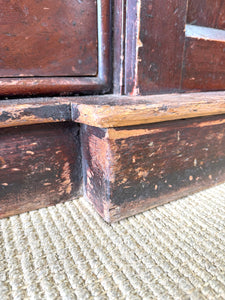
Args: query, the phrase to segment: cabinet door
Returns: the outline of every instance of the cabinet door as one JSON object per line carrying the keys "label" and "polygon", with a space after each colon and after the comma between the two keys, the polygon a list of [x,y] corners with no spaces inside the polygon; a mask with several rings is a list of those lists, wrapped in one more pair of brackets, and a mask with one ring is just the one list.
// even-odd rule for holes
{"label": "cabinet door", "polygon": [[97,90],[101,90],[106,83],[108,63],[109,23],[110,19],[109,14],[109,1],[78,0],[58,0],[54,1],[50,0],[0,0],[0,78],[0,93],[2,96],[7,95],[30,94],[50,94],[84,92]]}
{"label": "cabinet door", "polygon": [[[221,90],[225,89],[225,0],[142,0],[141,2],[132,0],[127,1],[125,64],[125,78],[124,85],[126,94],[145,94],[161,92],[194,91]],[[131,65],[130,62],[131,59],[136,62]]]}
{"label": "cabinet door", "polygon": [[187,19],[187,23],[185,27],[185,38],[184,53],[181,88],[186,89],[215,90],[225,89],[225,8],[225,0],[189,0],[188,4]]}

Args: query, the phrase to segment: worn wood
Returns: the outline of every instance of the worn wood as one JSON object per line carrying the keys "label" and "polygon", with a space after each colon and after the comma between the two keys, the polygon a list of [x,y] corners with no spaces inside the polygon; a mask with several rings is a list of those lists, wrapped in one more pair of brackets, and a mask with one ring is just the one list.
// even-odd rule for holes
{"label": "worn wood", "polygon": [[209,92],[210,93],[174,94],[130,97],[124,96],[85,97],[80,103],[76,100],[71,98],[72,120],[81,123],[104,128],[108,127],[127,126],[132,125],[152,123],[185,118],[191,118],[199,116],[205,116],[225,113],[225,92]]}
{"label": "worn wood", "polygon": [[4,217],[39,208],[55,204],[67,200],[80,193],[81,181],[82,176],[79,137],[78,138],[79,129],[78,125],[69,123],[52,124],[29,126],[23,126],[16,128],[9,128],[1,129],[0,134],[0,217]]}
{"label": "worn wood", "polygon": [[84,178],[85,197],[94,204],[95,208],[106,221],[113,222],[153,207],[179,198],[225,181],[225,155],[224,151],[225,143],[225,116],[216,116],[190,119],[171,122],[105,129],[82,125],[82,135],[81,139],[83,156]]}
{"label": "worn wood", "polygon": [[162,0],[143,1],[127,0],[126,21],[124,73],[124,93],[130,95],[144,95],[156,93],[164,93],[192,91],[225,90],[224,56],[224,34],[225,18],[225,5],[223,0],[204,0],[192,1],[172,0],[168,1]]}
{"label": "worn wood", "polygon": [[225,4],[224,0],[188,0],[188,4],[187,23],[189,24],[203,26],[214,28],[223,29],[225,29]]}
{"label": "worn wood", "polygon": [[125,38],[124,61],[124,93],[134,95],[138,94],[137,86],[138,66],[138,53],[139,49],[142,45],[139,35],[140,35],[140,14],[141,4],[139,0],[126,0],[126,13],[125,34]]}
{"label": "worn wood", "polygon": [[208,92],[206,93],[172,94],[144,96],[126,96],[112,95],[96,96],[74,97],[64,97],[25,99],[9,100],[0,102],[0,128],[7,127],[36,124],[41,123],[50,123],[72,121],[98,127],[113,127],[135,125],[152,123],[178,119],[212,115],[225,113],[225,92]]}
{"label": "worn wood", "polygon": [[186,39],[185,44],[184,65],[182,77],[182,88],[188,90],[221,90],[225,89],[225,51],[224,53],[225,45],[225,31],[221,30],[204,27],[196,26],[192,26],[188,25],[190,26],[186,26]]}
{"label": "worn wood", "polygon": [[53,1],[49,0],[45,1],[37,1],[23,0],[18,2],[12,1],[0,0],[1,11],[0,32],[1,33],[0,64],[0,77],[54,76],[95,76],[97,72],[97,6],[96,1],[91,0],[77,1],[63,0]]}
{"label": "worn wood", "polygon": [[[57,77],[60,72],[58,74],[51,71],[48,76],[40,77],[40,75],[46,75],[40,73],[38,77],[24,77],[0,78],[0,97],[6,97],[42,95],[59,95],[86,94],[92,92],[104,93],[110,90],[111,84],[111,45],[111,1],[97,0],[97,10],[95,1],[86,0],[84,1],[67,1],[67,7],[64,3],[60,6],[57,12],[59,16],[55,25],[51,22],[55,15],[49,10],[51,26],[58,26],[63,29],[60,33],[63,37],[62,47],[66,47],[66,51],[70,51],[71,55],[73,54],[75,66],[75,73],[71,75],[71,69],[74,64],[69,61],[66,66],[63,61],[58,60],[58,56],[65,60],[70,60],[69,56],[62,50],[57,57],[57,63],[61,64],[61,69],[66,68],[70,68],[70,72],[64,71],[61,77]],[[51,67],[54,63],[51,64],[51,56],[46,54],[45,59],[49,60],[42,72],[48,69],[48,63]],[[74,18],[79,16],[80,26],[78,22],[73,26],[70,16],[67,20],[68,14]],[[63,24],[63,18],[60,17],[66,7],[68,11],[66,18],[67,19]],[[59,34],[46,31],[38,38],[42,39],[46,35]],[[96,64],[97,61],[97,70],[95,66],[92,72],[87,72],[89,66],[91,67],[92,63]],[[49,50],[54,44],[54,39],[50,39],[45,43],[49,43]],[[69,31],[76,30],[72,38],[64,30]],[[24,47],[28,47],[31,39],[24,41]],[[75,43],[76,47],[67,48],[68,43]],[[29,12],[29,18],[35,15],[33,11]],[[54,56],[57,51],[53,49],[50,54]],[[10,43],[13,37],[6,36]],[[76,6],[76,10],[72,10],[70,5]],[[35,49],[39,49],[39,45],[34,45]],[[91,56],[88,48],[93,50]],[[30,67],[35,66],[31,60]],[[79,68],[81,59],[81,65],[87,66]],[[18,74],[24,74],[21,69]],[[76,77],[79,72],[82,77]],[[94,37],[92,37],[93,30],[95,30]],[[46,47],[41,46],[44,52]],[[64,40],[66,34],[68,41]],[[97,50],[95,57],[91,58]],[[29,55],[26,62],[29,63]],[[36,64],[40,62],[37,58]],[[7,65],[7,60],[3,63]],[[96,18],[96,9],[97,11],[97,21]],[[42,70],[42,64],[39,69]],[[97,45],[96,42],[96,34],[97,36]],[[81,7],[80,12],[78,7]],[[22,26],[29,26],[25,24]],[[63,6],[62,10],[59,9]],[[20,12],[23,14],[26,12]],[[7,26],[11,26],[9,23]],[[89,22],[86,21],[88,18]]]}
{"label": "worn wood", "polygon": [[55,98],[38,98],[36,99],[20,99],[0,102],[0,128],[16,126],[50,123],[71,121],[71,115],[70,102],[65,99]]}
{"label": "worn wood", "polygon": [[123,74],[124,68],[124,46],[125,48],[124,42],[125,20],[125,8],[126,10],[125,0],[114,0],[113,2],[114,22],[113,33],[114,31],[113,40],[114,40],[113,45],[113,93],[116,94],[122,94],[123,92],[123,88],[124,72]]}
{"label": "worn wood", "polygon": [[[184,28],[186,19],[187,1],[179,0],[156,0],[150,1],[146,0],[138,1],[135,0],[127,2],[131,4],[127,11],[128,24],[126,38],[127,48],[125,54],[125,67],[127,64],[128,71],[125,75],[125,94],[146,94],[154,92],[169,92],[179,90],[180,86],[182,62],[185,35]],[[133,11],[136,6],[135,16],[130,17]],[[137,8],[137,2],[141,3]],[[129,26],[129,19],[132,25]]]}

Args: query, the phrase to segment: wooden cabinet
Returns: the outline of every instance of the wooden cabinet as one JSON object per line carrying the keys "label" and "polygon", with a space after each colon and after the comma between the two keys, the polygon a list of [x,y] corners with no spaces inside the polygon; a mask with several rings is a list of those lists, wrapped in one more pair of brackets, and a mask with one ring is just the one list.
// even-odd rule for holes
{"label": "wooden cabinet", "polygon": [[64,0],[51,1],[33,0],[12,1],[0,0],[1,7],[0,18],[0,98],[0,129],[0,215],[5,216],[65,201],[83,193],[105,220],[111,222],[225,181],[225,155],[223,150],[225,145],[225,61],[224,0],[113,0]]}

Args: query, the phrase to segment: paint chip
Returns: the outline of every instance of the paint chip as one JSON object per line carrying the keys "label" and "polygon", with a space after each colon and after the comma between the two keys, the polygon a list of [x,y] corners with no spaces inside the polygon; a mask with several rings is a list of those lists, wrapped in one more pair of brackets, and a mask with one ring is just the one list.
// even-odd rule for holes
{"label": "paint chip", "polygon": [[34,155],[34,152],[32,151],[26,151],[26,154],[29,154]]}

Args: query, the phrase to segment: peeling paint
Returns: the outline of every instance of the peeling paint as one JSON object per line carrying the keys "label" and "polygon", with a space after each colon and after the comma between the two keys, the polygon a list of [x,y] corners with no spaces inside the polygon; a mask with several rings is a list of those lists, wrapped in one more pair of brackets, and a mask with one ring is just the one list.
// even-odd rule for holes
{"label": "peeling paint", "polygon": [[194,162],[195,163],[193,163],[196,168],[197,164],[197,159],[195,157]]}
{"label": "peeling paint", "polygon": [[26,151],[26,154],[34,155],[35,153],[32,151]]}
{"label": "peeling paint", "polygon": [[137,10],[136,27],[136,55],[134,71],[134,85],[132,90],[131,95],[134,96],[139,94],[138,81],[138,65],[140,61],[139,56],[139,48],[143,47],[143,44],[141,40],[140,39],[140,23],[141,5],[141,0],[137,0]]}
{"label": "peeling paint", "polygon": [[59,190],[60,190],[60,194],[64,194],[65,191],[68,194],[70,194],[72,190],[72,184],[70,176],[70,166],[68,162],[66,162],[63,166],[63,171],[61,175],[62,183],[61,181],[61,186]]}

